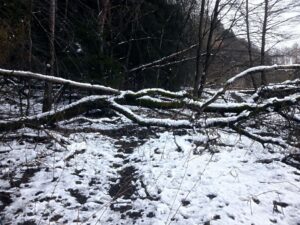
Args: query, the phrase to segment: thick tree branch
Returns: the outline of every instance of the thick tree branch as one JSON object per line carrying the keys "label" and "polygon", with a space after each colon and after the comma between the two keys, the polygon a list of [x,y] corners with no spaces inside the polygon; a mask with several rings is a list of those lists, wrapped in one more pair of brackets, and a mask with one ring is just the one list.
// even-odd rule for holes
{"label": "thick tree branch", "polygon": [[63,84],[83,89],[99,91],[109,94],[120,94],[119,90],[104,86],[100,85],[87,83],[79,82],[74,81],[58,77],[51,76],[25,71],[12,70],[0,69],[0,75],[1,75],[9,77],[21,77],[30,78],[47,81],[49,82]]}
{"label": "thick tree branch", "polygon": [[227,126],[230,124],[235,123],[241,120],[245,119],[249,116],[250,112],[245,111],[240,114],[236,116],[226,117],[222,117],[199,119],[195,121],[185,120],[162,119],[150,118],[144,118],[138,115],[133,112],[127,107],[125,107],[115,102],[114,98],[112,101],[111,99],[111,107],[131,120],[139,124],[139,125],[148,126],[155,126],[173,128],[199,128],[218,127]]}
{"label": "thick tree branch", "polygon": [[260,143],[264,146],[266,144],[273,144],[281,147],[286,149],[289,148],[295,148],[292,146],[288,145],[285,141],[280,138],[267,137],[263,137],[259,135],[251,133],[244,129],[238,126],[230,125],[230,129],[231,128],[236,131],[236,132],[249,138]]}
{"label": "thick tree branch", "polygon": [[107,96],[89,96],[82,99],[78,101],[61,108],[57,110],[54,110],[36,115],[32,116],[16,118],[5,120],[0,121],[0,132],[6,131],[10,131],[19,129],[23,127],[37,127],[37,126],[53,124],[59,121],[66,120],[86,112],[91,109],[98,108],[105,108],[107,104]]}
{"label": "thick tree branch", "polygon": [[300,64],[293,64],[289,65],[281,65],[263,66],[259,66],[251,68],[248,69],[236,75],[228,80],[223,87],[224,88],[219,89],[215,94],[202,105],[202,110],[212,103],[213,102],[219,97],[223,94],[228,90],[230,86],[238,80],[247,76],[260,72],[269,72],[279,70],[295,70],[300,69]]}
{"label": "thick tree branch", "polygon": [[[298,69],[300,65],[276,66],[266,66],[254,67],[239,74],[228,80],[223,88],[217,91],[215,95],[204,102],[192,99],[186,92],[173,92],[157,88],[140,90],[136,92],[132,91],[122,91],[103,86],[77,82],[60,78],[42,75],[29,72],[18,71],[0,70],[0,74],[12,77],[16,76],[27,77],[63,84],[85,89],[98,90],[110,94],[105,96],[89,96],[71,104],[56,110],[32,116],[12,119],[4,121],[0,121],[0,131],[16,130],[25,126],[37,126],[53,124],[62,120],[66,120],[84,113],[91,109],[102,108],[108,108],[118,112],[139,125],[146,126],[155,126],[171,128],[195,128],[200,129],[214,127],[223,127],[234,126],[238,122],[248,120],[259,113],[268,113],[270,109],[279,109],[283,107],[293,106],[300,101],[300,96],[299,92],[279,98],[277,97],[263,99],[260,103],[253,102],[231,103],[221,103],[215,102],[230,86],[234,82],[250,74],[258,72],[262,70],[269,71],[277,70]],[[177,119],[167,118],[163,119],[157,118],[146,118],[139,115],[132,111],[127,105],[140,106],[144,108],[159,109],[188,109],[191,116],[193,112],[202,112],[199,118],[183,119]],[[282,90],[289,90],[292,88],[298,88],[298,80],[286,82],[268,87],[271,91]],[[222,117],[217,117],[215,113],[222,114]],[[253,135],[253,138],[260,138]]]}

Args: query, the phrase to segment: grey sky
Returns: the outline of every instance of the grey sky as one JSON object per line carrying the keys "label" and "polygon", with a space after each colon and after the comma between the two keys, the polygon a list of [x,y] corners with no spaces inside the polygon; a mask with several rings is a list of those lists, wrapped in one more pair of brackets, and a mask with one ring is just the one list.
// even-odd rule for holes
{"label": "grey sky", "polygon": [[[267,46],[279,48],[290,47],[297,42],[300,46],[300,0],[278,0],[278,2],[278,6],[287,4],[291,2],[299,2],[299,8],[292,8],[288,10],[284,13],[277,16],[269,16],[273,20],[268,23],[270,24],[275,23],[276,25],[280,21],[284,21],[290,18],[293,18],[298,15],[298,19],[290,20],[286,22],[277,25],[269,31],[269,33],[267,36]],[[253,43],[259,46],[261,37],[260,33],[262,25],[264,7],[261,5],[260,7],[255,9],[255,15],[250,15],[250,26],[253,33],[251,37]],[[246,32],[246,28],[244,19],[242,19],[237,26],[233,28],[236,35],[241,35],[241,37],[245,37]],[[249,0],[250,8],[264,2],[264,0]],[[231,17],[235,14],[233,10],[232,13],[230,13],[226,16],[227,20],[224,25],[225,27],[229,27]],[[277,0],[269,0],[271,3]],[[274,35],[273,33],[277,33],[281,35]],[[285,36],[284,38],[280,37],[282,35]],[[279,39],[281,41],[278,43]]]}
{"label": "grey sky", "polygon": [[[277,31],[280,33],[287,36],[289,38],[283,38],[281,42],[276,45],[277,48],[290,47],[296,43],[300,44],[300,16],[299,18],[300,12],[300,6],[297,8],[292,8],[288,10],[277,18],[277,17],[273,18],[273,21],[283,21],[288,19],[288,21],[277,26],[274,30],[276,33]],[[293,2],[298,4],[299,0],[278,0],[279,4],[286,5]],[[262,3],[265,1],[263,0],[249,0],[249,2],[254,4],[257,3]],[[269,0],[271,3],[277,0]],[[298,18],[294,18],[297,17],[298,15]],[[293,18],[295,19],[290,19]]]}

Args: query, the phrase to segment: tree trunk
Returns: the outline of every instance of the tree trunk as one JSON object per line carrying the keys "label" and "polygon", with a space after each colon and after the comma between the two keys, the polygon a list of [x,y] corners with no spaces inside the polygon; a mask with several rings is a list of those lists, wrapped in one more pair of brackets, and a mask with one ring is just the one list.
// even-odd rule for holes
{"label": "tree trunk", "polygon": [[198,90],[198,96],[199,98],[202,94],[206,82],[208,69],[210,62],[211,51],[213,47],[212,45],[214,32],[216,28],[218,21],[219,10],[220,0],[216,0],[213,13],[213,17],[211,20],[210,28],[207,42],[206,53],[205,62],[203,68],[203,72],[201,75],[200,86]]}
{"label": "tree trunk", "polygon": [[[47,66],[49,70],[49,74],[54,77],[55,59],[55,30],[56,4],[56,0],[51,0],[50,5],[50,14],[49,19],[50,33],[49,37],[50,61],[48,65]],[[52,107],[53,98],[52,97],[52,84],[47,82],[45,85],[44,97],[43,104],[43,112],[50,111]]]}
{"label": "tree trunk", "polygon": [[32,16],[33,0],[29,0],[29,9],[28,16],[29,14],[27,27],[28,29],[28,70],[31,71],[32,69],[32,26],[31,28]]}
{"label": "tree trunk", "polygon": [[[253,67],[254,63],[253,64],[252,47],[250,32],[249,17],[249,0],[246,0],[246,14],[245,16],[246,28],[248,47],[249,64],[250,67]],[[251,77],[252,84],[254,89],[257,90],[257,85],[255,79],[253,75],[249,76]]]}
{"label": "tree trunk", "polygon": [[66,0],[65,2],[65,6],[64,19],[66,23],[66,21],[68,16],[68,12],[69,0]]}
{"label": "tree trunk", "polygon": [[[264,3],[264,16],[262,32],[261,55],[261,65],[264,65],[265,63],[265,55],[266,37],[267,30],[268,14],[269,0],[265,0]],[[267,83],[265,72],[263,71],[261,74],[261,85],[266,85]]]}
{"label": "tree trunk", "polygon": [[199,41],[197,49],[196,64],[196,72],[195,76],[194,83],[193,95],[196,96],[198,95],[198,91],[200,80],[201,75],[203,72],[203,66],[201,60],[201,53],[203,42],[203,37],[204,33],[203,28],[205,4],[206,4],[205,0],[202,0],[201,4],[201,8],[199,16],[199,24],[198,35]]}
{"label": "tree trunk", "polygon": [[[145,126],[155,126],[173,128],[195,128],[199,129],[204,128],[236,125],[240,122],[252,119],[261,113],[269,113],[271,109],[279,110],[288,107],[296,107],[300,100],[299,87],[298,80],[286,82],[269,87],[269,91],[273,92],[270,96],[264,94],[266,87],[255,93],[250,99],[257,101],[253,98],[257,95],[261,97],[259,102],[245,102],[226,104],[217,102],[230,87],[235,82],[254,73],[258,73],[262,71],[292,70],[300,68],[299,64],[293,65],[279,65],[254,67],[244,71],[227,80],[223,87],[216,92],[213,96],[205,101],[196,101],[191,98],[185,92],[172,92],[162,89],[146,89],[135,92],[131,91],[120,91],[112,94],[88,96],[70,104],[48,112],[30,116],[0,120],[0,132],[16,130],[24,126],[31,127],[38,127],[41,125],[50,125],[56,122],[78,116],[90,109],[111,109],[121,114],[140,125]],[[101,89],[111,93],[111,88],[85,83],[75,82],[71,80],[43,75],[30,72],[0,69],[0,75],[8,77],[19,77],[35,79],[54,82],[84,89],[88,87],[95,90]],[[179,118],[173,114],[166,118],[158,118],[148,115],[145,117],[140,115],[140,110],[136,113],[129,108],[128,105],[140,106],[144,108],[159,109],[188,109],[196,113],[201,113],[201,117],[190,118],[192,114],[187,114],[183,117]],[[284,93],[284,97],[278,98],[273,96],[274,91]],[[296,92],[290,92],[291,88]]]}
{"label": "tree trunk", "polygon": [[99,31],[101,39],[100,52],[103,53],[104,51],[104,42],[105,38],[104,37],[105,25],[106,25],[108,20],[110,16],[110,0],[100,0],[100,3],[99,0],[98,1],[98,7],[100,11],[99,12]]}

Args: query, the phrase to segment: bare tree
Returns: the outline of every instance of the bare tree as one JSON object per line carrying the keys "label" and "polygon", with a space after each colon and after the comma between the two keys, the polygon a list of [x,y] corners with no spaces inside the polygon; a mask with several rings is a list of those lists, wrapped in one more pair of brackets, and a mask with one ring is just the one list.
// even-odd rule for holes
{"label": "bare tree", "polygon": [[[225,1],[217,0],[213,2],[207,1],[201,1],[201,9],[199,13],[199,20],[198,35],[199,41],[197,50],[196,61],[196,71],[194,79],[193,90],[194,96],[200,97],[205,87],[209,71],[210,66],[215,59],[217,54],[223,47],[224,40],[228,38],[235,38],[235,36],[228,37],[227,33],[228,34],[232,29],[235,25],[239,19],[237,13],[240,9],[241,5],[238,0],[230,1]],[[226,28],[223,25],[224,19],[230,15],[228,14],[232,14],[231,19]],[[214,10],[210,13],[210,7]]]}
{"label": "bare tree", "polygon": [[213,36],[216,28],[219,22],[218,20],[219,12],[220,14],[219,8],[220,4],[220,0],[216,0],[215,3],[213,12],[211,20],[210,25],[207,42],[205,55],[206,55],[204,63],[204,67],[203,72],[201,75],[199,87],[198,92],[198,96],[201,96],[202,92],[203,92],[205,83],[206,83],[208,68],[210,62],[212,46],[213,42]]}
{"label": "bare tree", "polygon": [[[261,39],[262,37],[261,44],[261,51],[260,56],[261,60],[260,61],[261,65],[264,65],[265,63],[265,54],[266,42],[267,26],[269,14],[269,0],[264,0],[264,16],[262,28],[262,34]],[[261,75],[261,83],[262,85],[266,85],[267,82],[266,77],[264,72],[262,72]]]}
{"label": "bare tree", "polygon": [[199,85],[201,76],[203,72],[203,69],[201,61],[200,63],[201,57],[201,53],[203,45],[203,35],[204,31],[203,31],[205,11],[206,2],[207,1],[203,0],[201,2],[201,8],[199,16],[199,20],[198,35],[199,41],[197,49],[196,62],[196,71],[194,83],[193,94],[195,96],[199,95],[198,94]]}
{"label": "bare tree", "polygon": [[[248,50],[249,64],[250,67],[253,67],[254,65],[253,61],[252,48],[250,29],[249,18],[249,0],[246,0],[245,4],[246,4],[245,14],[246,30],[247,41],[248,47],[247,45]],[[252,85],[256,91],[257,88],[256,82],[253,76],[251,76]]]}
{"label": "bare tree", "polygon": [[[55,31],[56,11],[56,0],[51,0],[50,2],[49,15],[49,26],[50,30],[49,37],[49,50],[50,60],[48,65],[47,63],[47,68],[50,70],[49,73],[52,77],[54,75],[55,67]],[[43,103],[43,112],[45,112],[51,110],[53,101],[52,90],[52,86],[51,82],[49,82],[45,84],[44,98]]]}
{"label": "bare tree", "polygon": [[104,50],[104,35],[105,27],[108,23],[110,19],[110,8],[111,8],[110,4],[110,0],[97,0],[99,15],[98,14],[99,20],[99,30],[100,36],[102,40],[102,42],[100,46],[101,49],[100,50],[102,54]]}
{"label": "bare tree", "polygon": [[[252,50],[255,45],[252,43],[256,43],[256,46],[259,46],[260,55],[259,56],[259,61],[260,65],[270,64],[270,60],[268,60],[270,50],[274,48],[280,42],[289,38],[289,34],[282,34],[278,29],[282,26],[287,24],[287,22],[292,23],[294,18],[293,12],[299,8],[300,4],[298,1],[289,0],[285,1],[273,0],[265,0],[255,3],[251,3],[251,7],[249,0],[246,0],[245,5],[245,11],[241,13],[244,15],[246,24],[246,30],[245,35],[247,39],[248,44],[249,66],[253,66],[256,59],[254,58]],[[267,80],[265,75],[263,71],[261,74],[261,84],[266,86]],[[255,87],[254,80],[252,79],[253,86]]]}

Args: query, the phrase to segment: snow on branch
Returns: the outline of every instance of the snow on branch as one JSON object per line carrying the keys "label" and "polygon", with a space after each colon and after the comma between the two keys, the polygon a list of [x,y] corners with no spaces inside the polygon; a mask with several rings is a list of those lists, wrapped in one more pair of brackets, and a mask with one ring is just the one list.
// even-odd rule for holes
{"label": "snow on branch", "polygon": [[133,112],[127,107],[124,106],[117,103],[116,103],[114,99],[111,99],[110,102],[113,109],[122,114],[131,120],[139,124],[139,125],[148,126],[155,126],[173,128],[202,128],[217,127],[228,126],[228,125],[239,121],[243,119],[246,119],[250,114],[250,112],[245,111],[240,114],[236,116],[224,117],[209,118],[199,119],[194,121],[190,120],[184,120],[166,119],[148,118],[144,118],[138,115]]}
{"label": "snow on branch", "polygon": [[227,81],[221,89],[220,89],[210,98],[202,105],[202,110],[213,102],[219,97],[226,92],[231,85],[238,80],[245,77],[255,73],[262,72],[269,72],[279,70],[295,70],[300,69],[300,64],[293,64],[289,65],[281,65],[263,66],[259,66],[250,68],[234,76],[228,80]]}
{"label": "snow on branch", "polygon": [[[300,101],[300,93],[286,96],[282,98],[275,97],[267,99],[259,103],[246,102],[238,103],[212,103],[201,112],[220,113],[240,113],[246,110],[251,111],[259,112],[264,111],[271,107],[276,107],[280,108],[285,106],[292,105]],[[196,101],[188,98],[181,99],[177,99],[163,100],[159,98],[154,98],[146,95],[138,98],[127,99],[123,96],[124,97],[118,97],[114,100],[121,104],[139,106],[147,108],[168,109],[181,109],[186,108],[199,113],[202,109],[202,105],[203,105],[200,101]]]}
{"label": "snow on branch", "polygon": [[58,77],[51,76],[25,71],[12,70],[0,69],[0,75],[6,76],[9,77],[23,77],[35,79],[42,80],[54,83],[64,84],[67,85],[84,89],[88,89],[92,90],[99,91],[110,94],[120,94],[120,90],[114,89],[110,87],[102,86],[102,85],[86,83],[73,81],[71,80]]}
{"label": "snow on branch", "polygon": [[299,93],[300,91],[300,79],[297,79],[293,80],[288,80],[278,84],[271,84],[267,86],[263,86],[258,88],[256,92],[251,96],[251,101],[252,99],[255,103],[259,98],[259,97],[269,95],[285,95],[288,93]]}
{"label": "snow on branch", "polygon": [[[24,77],[73,86],[79,88],[105,92],[108,95],[102,96],[98,95],[85,97],[80,100],[58,109],[36,115],[0,121],[0,131],[9,131],[19,129],[24,126],[33,127],[39,127],[42,125],[50,125],[60,121],[70,119],[80,115],[92,109],[101,109],[106,108],[111,109],[121,114],[136,123],[142,126],[155,126],[169,128],[191,128],[202,129],[216,127],[232,127],[236,129],[236,124],[255,119],[261,112],[266,114],[274,110],[281,112],[282,108],[293,107],[300,102],[299,84],[300,80],[289,81],[260,88],[257,93],[245,102],[237,103],[233,102],[225,103],[216,102],[217,99],[228,90],[233,83],[242,78],[251,74],[264,71],[300,69],[300,65],[286,65],[262,66],[251,68],[231,78],[225,83],[224,87],[217,91],[212,97],[205,101],[194,99],[185,91],[175,92],[157,88],[144,89],[136,92],[128,90],[126,91],[119,90],[104,86],[78,82],[61,78],[44,75],[30,72],[9,70],[0,69],[0,75],[11,77]],[[183,110],[187,109],[187,113],[192,116],[176,119],[171,117],[167,118],[156,118],[143,115],[143,110],[137,113],[131,110],[130,106],[140,106],[143,108],[163,110],[161,109]],[[278,145],[282,147],[289,147],[283,140],[261,137],[258,135],[250,133],[240,128],[237,132],[262,143],[270,143]],[[266,90],[268,91],[284,93],[281,97],[261,94]],[[255,96],[263,97],[260,102],[255,101]],[[287,119],[292,117],[292,115],[288,115]],[[192,117],[193,113],[196,117]],[[293,115],[294,122],[296,121]]]}
{"label": "snow on branch", "polygon": [[[158,88],[147,89],[141,90],[137,92],[129,91],[122,91],[109,87],[96,84],[84,83],[58,77],[50,76],[26,71],[8,70],[4,69],[0,69],[0,75],[11,77],[25,77],[29,78],[42,80],[50,82],[68,85],[84,89],[88,89],[97,91],[101,91],[108,94],[114,94],[126,96],[132,96],[136,98],[141,97],[147,95],[152,95],[156,94],[163,96],[163,97],[178,98],[188,97],[188,94],[185,92],[173,92]],[[300,64],[294,64],[290,65],[284,65],[262,66],[254,67],[246,70],[240,73],[229,79],[221,89],[215,93],[212,97],[202,104],[202,110],[213,102],[227,90],[233,83],[242,78],[251,74],[263,71],[286,70],[296,69],[300,69]],[[192,48],[193,46],[189,47]]]}
{"label": "snow on branch", "polygon": [[62,120],[66,120],[83,113],[88,111],[89,109],[98,108],[96,107],[104,108],[106,104],[105,100],[109,96],[88,96],[68,105],[55,110],[31,116],[15,118],[7,120],[0,121],[0,131],[7,131],[19,129],[23,127],[34,127],[32,128],[38,127],[42,125],[50,125]]}
{"label": "snow on branch", "polygon": [[139,91],[135,92],[131,91],[122,91],[121,95],[119,95],[126,98],[131,97],[138,98],[143,96],[159,95],[163,97],[176,98],[183,98],[189,95],[188,94],[186,91],[172,92],[164,89],[158,88],[149,88],[147,89],[143,89]]}

